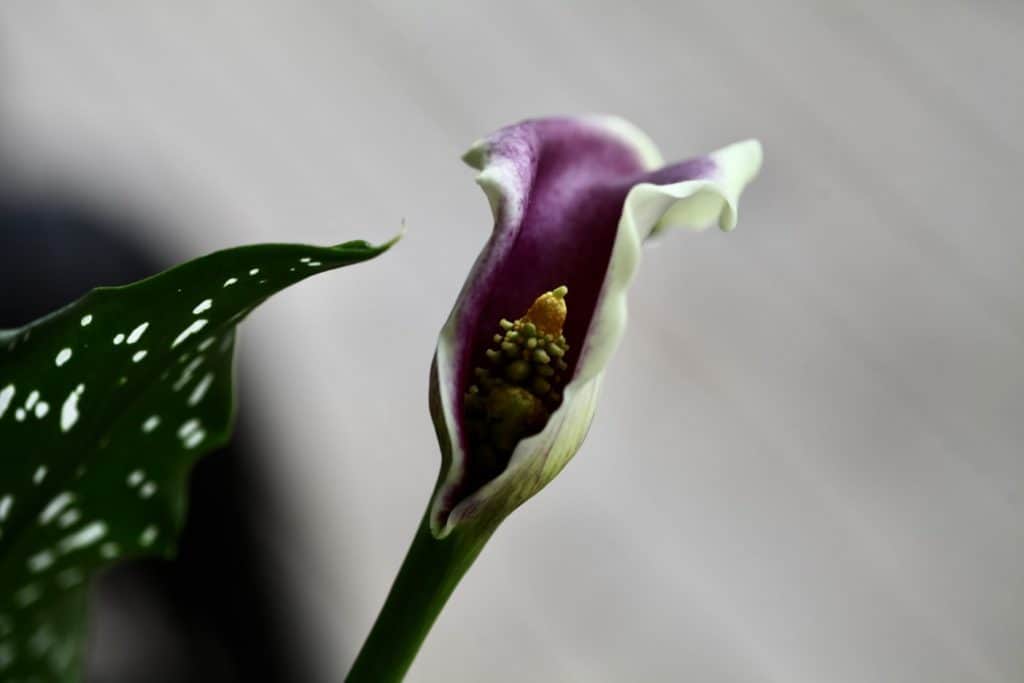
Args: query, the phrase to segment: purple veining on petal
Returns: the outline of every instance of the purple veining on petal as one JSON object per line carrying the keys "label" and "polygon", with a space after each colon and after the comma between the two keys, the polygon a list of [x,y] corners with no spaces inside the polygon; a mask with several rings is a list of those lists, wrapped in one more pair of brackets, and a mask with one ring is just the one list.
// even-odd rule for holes
{"label": "purple veining on petal", "polygon": [[[668,184],[713,174],[716,164],[706,156],[646,172],[638,152],[622,138],[591,121],[566,119],[532,120],[501,130],[488,140],[488,167],[498,165],[512,172],[520,191],[512,198],[522,203],[512,206],[500,205],[494,233],[478,259],[458,305],[453,367],[446,372],[450,399],[458,403],[469,385],[472,368],[483,363],[482,355],[501,318],[515,318],[523,314],[537,295],[563,284],[569,287],[569,312],[564,334],[570,345],[568,374],[572,375],[602,291],[626,194],[638,183]],[[449,409],[457,424],[456,433],[447,435],[464,447],[466,443],[460,404]]]}

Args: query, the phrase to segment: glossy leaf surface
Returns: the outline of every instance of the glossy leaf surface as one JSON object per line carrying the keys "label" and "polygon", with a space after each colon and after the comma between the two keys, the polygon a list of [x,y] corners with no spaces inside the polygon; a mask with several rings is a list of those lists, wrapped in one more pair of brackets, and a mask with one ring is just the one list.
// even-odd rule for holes
{"label": "glossy leaf surface", "polygon": [[236,325],[267,297],[311,275],[370,259],[387,250],[393,242],[376,247],[360,241],[327,248],[285,244],[255,245],[217,252],[126,287],[97,289],[66,308],[18,330],[0,332],[0,681],[78,681],[84,626],[85,592],[90,576],[124,557],[172,554],[185,514],[187,476],[196,459],[228,441],[233,417],[232,367]]}

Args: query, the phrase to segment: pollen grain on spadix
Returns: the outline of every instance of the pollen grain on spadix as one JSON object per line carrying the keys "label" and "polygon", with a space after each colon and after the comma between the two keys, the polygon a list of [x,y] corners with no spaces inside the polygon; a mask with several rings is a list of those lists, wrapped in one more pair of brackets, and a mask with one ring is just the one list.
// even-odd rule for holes
{"label": "pollen grain on spadix", "polygon": [[463,408],[467,427],[472,478],[481,483],[498,475],[505,467],[519,441],[542,430],[553,411],[560,405],[569,367],[564,358],[570,348],[562,332],[568,311],[565,299],[568,288],[561,286],[539,296],[522,317],[514,321],[502,319],[489,347],[484,354],[487,362],[474,369],[475,381],[465,394]]}

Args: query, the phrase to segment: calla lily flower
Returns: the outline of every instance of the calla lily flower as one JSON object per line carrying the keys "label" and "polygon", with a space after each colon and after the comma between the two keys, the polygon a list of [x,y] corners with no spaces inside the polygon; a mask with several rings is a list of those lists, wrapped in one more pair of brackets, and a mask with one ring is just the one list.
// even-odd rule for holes
{"label": "calla lily flower", "polygon": [[[463,159],[480,172],[476,179],[490,201],[495,221],[493,233],[477,260],[439,337],[431,378],[431,409],[443,457],[441,477],[429,510],[430,531],[439,539],[469,520],[492,526],[556,476],[581,446],[594,414],[601,378],[626,329],[627,291],[637,268],[644,240],[673,226],[700,230],[714,224],[727,231],[736,225],[738,196],[760,169],[762,156],[760,144],[752,139],[682,163],[665,165],[649,137],[621,118],[533,119],[501,130],[472,146]],[[565,383],[561,401],[539,432],[521,439],[499,473],[479,464],[482,456],[469,431],[464,401],[474,382],[473,370],[482,365],[493,334],[501,331],[500,322],[526,311],[537,296],[563,285],[568,289],[564,337],[567,343]]]}
{"label": "calla lily flower", "polygon": [[465,155],[491,205],[495,224],[440,334],[431,371],[430,407],[442,455],[442,467],[427,512],[381,613],[352,670],[349,680],[400,680],[449,595],[501,521],[555,477],[580,448],[593,418],[602,376],[626,329],[627,292],[646,240],[675,226],[699,231],[716,223],[724,231],[736,226],[738,196],[760,169],[763,154],[759,143],[751,139],[687,161],[665,165],[650,138],[628,122],[610,117],[532,119],[500,130],[473,145]]}

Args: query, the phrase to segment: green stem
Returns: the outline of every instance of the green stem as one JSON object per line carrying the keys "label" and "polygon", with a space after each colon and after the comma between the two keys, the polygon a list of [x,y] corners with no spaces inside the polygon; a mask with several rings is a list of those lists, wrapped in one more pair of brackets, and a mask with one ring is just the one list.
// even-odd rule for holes
{"label": "green stem", "polygon": [[434,622],[462,577],[471,565],[492,533],[493,529],[457,529],[444,539],[438,540],[430,532],[428,518],[425,514],[410,548],[375,623],[346,679],[347,683],[386,683],[402,681]]}

